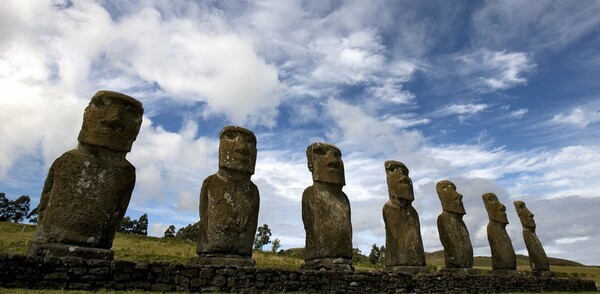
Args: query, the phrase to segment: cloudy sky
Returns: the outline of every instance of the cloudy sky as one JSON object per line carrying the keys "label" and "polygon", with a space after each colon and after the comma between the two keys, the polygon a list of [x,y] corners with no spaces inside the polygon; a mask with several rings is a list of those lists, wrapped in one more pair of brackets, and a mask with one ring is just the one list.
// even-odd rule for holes
{"label": "cloudy sky", "polygon": [[442,249],[435,222],[442,209],[434,189],[437,180],[452,179],[464,197],[467,223],[476,255],[490,255],[486,234],[487,217],[480,195],[493,191],[506,206],[510,223],[507,227],[517,253],[525,253],[520,224],[511,202],[523,199],[536,216],[538,235],[550,256],[572,259],[587,264],[600,264],[600,138],[600,1],[223,1],[6,1],[0,7],[0,188],[10,199],[26,193],[37,206],[43,181],[53,160],[76,145],[84,108],[95,91],[102,89],[120,91],[143,101],[145,112],[141,131],[128,158],[137,167],[137,182],[127,214],[135,218],[148,212],[152,235],[161,236],[169,224],[179,227],[198,221],[198,194],[203,179],[217,170],[218,133],[224,125],[239,125],[254,131],[258,139],[258,160],[253,180],[261,192],[260,224],[267,223],[285,248],[304,245],[300,198],[303,190],[312,183],[305,156],[306,146],[318,140],[335,144],[342,150],[346,169],[346,191],[351,203],[355,246],[368,254],[370,245],[386,243],[381,208],[388,198],[383,164],[385,160],[402,160],[411,171],[426,252]]}

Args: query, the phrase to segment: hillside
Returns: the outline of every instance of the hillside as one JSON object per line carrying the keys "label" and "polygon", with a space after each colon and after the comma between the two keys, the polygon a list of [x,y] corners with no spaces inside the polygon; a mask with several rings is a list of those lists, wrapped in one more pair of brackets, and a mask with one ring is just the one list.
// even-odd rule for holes
{"label": "hillside", "polygon": [[[438,266],[444,266],[444,250],[426,253],[427,264],[434,264]],[[586,265],[573,261],[559,258],[549,257],[550,266],[564,266],[579,267],[583,267]],[[474,256],[474,266],[483,268],[487,267],[491,267],[491,257],[485,256]],[[517,266],[529,266],[529,261],[528,256],[517,254]]]}

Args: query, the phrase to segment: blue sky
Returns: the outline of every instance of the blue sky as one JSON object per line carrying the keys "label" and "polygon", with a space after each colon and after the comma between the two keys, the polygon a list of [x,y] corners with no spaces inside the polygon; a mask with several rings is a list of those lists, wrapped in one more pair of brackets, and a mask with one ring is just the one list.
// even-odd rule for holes
{"label": "blue sky", "polygon": [[385,235],[381,209],[388,198],[383,164],[385,160],[400,160],[410,168],[426,251],[441,250],[435,220],[441,209],[434,187],[437,180],[452,179],[464,197],[467,223],[477,255],[490,255],[485,231],[487,216],[480,195],[493,191],[506,206],[510,223],[507,228],[517,253],[525,253],[520,224],[511,202],[523,199],[536,216],[538,234],[549,255],[600,265],[600,226],[596,220],[600,205],[600,96],[600,1],[197,1],[7,1],[0,9],[0,189],[12,198],[28,193],[36,205],[47,170],[54,159],[76,146],[83,110],[97,89],[118,90],[141,100],[145,108],[144,123],[128,159],[137,167],[137,183],[127,214],[136,218],[148,212],[152,234],[160,237],[171,223],[178,228],[198,220],[198,196],[202,180],[217,170],[218,133],[224,125],[238,125],[254,130],[258,140],[257,168],[253,180],[261,192],[260,224],[267,223],[285,248],[304,246],[300,199],[302,191],[313,182],[306,166],[305,147],[318,140],[336,144],[342,151],[346,169],[346,192],[352,205],[353,243],[367,253],[372,243],[385,244]]}

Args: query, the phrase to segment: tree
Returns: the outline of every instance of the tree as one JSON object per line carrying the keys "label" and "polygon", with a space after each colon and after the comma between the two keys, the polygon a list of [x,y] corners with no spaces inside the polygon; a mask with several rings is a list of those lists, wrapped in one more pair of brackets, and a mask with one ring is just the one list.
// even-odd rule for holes
{"label": "tree", "polygon": [[369,255],[368,257],[371,264],[375,264],[378,263],[381,257],[381,252],[379,248],[376,244],[373,244]]}
{"label": "tree", "polygon": [[135,234],[147,236],[148,225],[149,223],[147,214],[142,214],[137,222],[137,224],[134,228],[134,232],[133,233]]}
{"label": "tree", "polygon": [[199,229],[200,222],[199,221],[193,224],[189,224],[185,227],[179,229],[174,237],[189,241],[193,241],[194,242],[198,239]]}
{"label": "tree", "polygon": [[13,201],[6,198],[5,193],[0,193],[0,221],[9,221],[17,223],[25,219],[28,214],[30,205],[30,199],[28,195],[23,195]]}
{"label": "tree", "polygon": [[353,249],[353,254],[352,258],[355,263],[364,261],[364,256],[361,251],[358,247],[354,248]]}
{"label": "tree", "polygon": [[119,225],[118,232],[129,234],[147,235],[148,225],[148,218],[147,214],[143,214],[138,220],[132,220],[129,216],[125,216],[121,222],[120,227]]}
{"label": "tree", "polygon": [[8,221],[9,201],[6,197],[5,194],[6,193],[0,192],[0,221]]}
{"label": "tree", "polygon": [[27,214],[27,219],[28,219],[30,223],[37,223],[38,219],[38,214],[39,204],[37,207],[30,211],[28,215]]}
{"label": "tree", "polygon": [[272,241],[272,245],[271,249],[272,253],[277,253],[278,249],[281,248],[280,241],[278,238],[276,238]]}
{"label": "tree", "polygon": [[128,234],[132,234],[137,226],[137,220],[132,220],[129,216],[125,216],[122,220],[120,225],[118,229],[118,232],[120,232]]}
{"label": "tree", "polygon": [[175,229],[176,229],[174,225],[170,225],[164,233],[164,238],[171,238],[175,237]]}
{"label": "tree", "polygon": [[254,249],[257,250],[261,250],[262,252],[262,247],[267,244],[271,243],[270,238],[272,234],[267,224],[263,224],[263,226],[258,227],[257,233],[255,238],[254,241]]}

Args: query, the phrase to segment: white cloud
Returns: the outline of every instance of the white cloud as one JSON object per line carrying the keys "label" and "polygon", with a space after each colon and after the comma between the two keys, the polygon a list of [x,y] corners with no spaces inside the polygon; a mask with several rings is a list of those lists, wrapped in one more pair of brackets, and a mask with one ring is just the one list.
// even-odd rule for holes
{"label": "white cloud", "polygon": [[333,140],[342,142],[342,145],[349,147],[353,150],[365,150],[365,147],[372,154],[382,153],[386,154],[407,155],[423,142],[423,135],[418,131],[410,130],[412,131],[402,130],[396,131],[390,124],[383,122],[376,118],[364,113],[361,107],[350,105],[341,101],[331,98],[326,105],[326,109],[338,128],[339,132],[332,130],[330,136]]}
{"label": "white cloud", "polygon": [[533,3],[512,0],[499,2],[486,2],[476,11],[472,18],[475,38],[479,44],[501,48],[515,44],[520,44],[539,50],[560,48],[568,45],[587,34],[592,33],[596,30],[600,22],[597,16],[600,12],[600,5],[594,1],[582,1],[572,2],[554,1],[543,3],[538,2]]}
{"label": "white cloud", "polygon": [[556,124],[563,124],[572,125],[576,127],[583,128],[587,127],[588,125],[596,123],[600,121],[600,109],[592,107],[577,106],[569,111],[568,113],[561,113],[556,115],[552,118],[550,122]]}
{"label": "white cloud", "polygon": [[460,70],[460,74],[467,78],[474,87],[482,91],[489,91],[493,92],[508,89],[519,85],[526,84],[528,80],[523,76],[535,70],[536,64],[531,61],[529,56],[523,52],[492,51],[487,49],[480,49],[476,51],[458,56]]}
{"label": "white cloud", "polygon": [[443,109],[441,112],[442,115],[462,114],[470,115],[475,114],[484,110],[488,107],[486,104],[452,104]]}
{"label": "white cloud", "polygon": [[528,113],[528,109],[526,108],[522,108],[514,111],[511,111],[510,116],[519,119],[524,117],[524,115]]}

